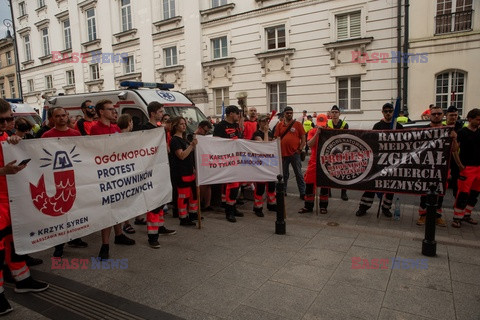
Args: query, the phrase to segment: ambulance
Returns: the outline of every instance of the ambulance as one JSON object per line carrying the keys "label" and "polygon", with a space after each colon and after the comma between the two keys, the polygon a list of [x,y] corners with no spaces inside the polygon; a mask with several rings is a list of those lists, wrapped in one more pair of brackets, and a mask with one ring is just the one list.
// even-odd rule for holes
{"label": "ambulance", "polygon": [[50,108],[57,107],[62,107],[66,109],[71,116],[83,115],[80,106],[86,100],[90,100],[94,104],[103,99],[107,99],[112,101],[119,114],[127,113],[131,115],[134,123],[134,130],[140,128],[149,121],[147,107],[150,102],[157,101],[163,105],[166,113],[173,117],[178,116],[182,116],[186,119],[187,125],[187,133],[192,133],[198,128],[198,123],[206,119],[206,117],[200,109],[187,97],[183,93],[176,91],[170,91],[174,86],[173,84],[163,83],[136,82],[130,81],[124,81],[119,84],[122,88],[117,90],[66,95],[52,96],[45,100],[44,112]]}
{"label": "ambulance", "polygon": [[42,122],[42,119],[33,107],[25,103],[23,103],[23,100],[19,99],[5,99],[10,103],[13,113],[14,118],[23,117],[25,118],[35,126],[41,126]]}

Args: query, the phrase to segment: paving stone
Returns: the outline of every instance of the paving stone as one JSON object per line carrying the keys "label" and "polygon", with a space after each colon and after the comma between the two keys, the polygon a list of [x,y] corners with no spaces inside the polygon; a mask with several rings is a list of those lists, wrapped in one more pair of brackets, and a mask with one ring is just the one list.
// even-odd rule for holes
{"label": "paving stone", "polygon": [[389,283],[383,303],[383,307],[421,316],[449,320],[455,318],[455,314],[453,302],[453,294],[450,292],[443,291],[412,285],[407,285],[403,284],[403,281],[395,280],[389,281]]}
{"label": "paving stone", "polygon": [[221,271],[214,276],[215,279],[223,282],[230,283],[243,287],[251,289],[257,289],[271,277],[278,269],[274,268],[247,263],[241,261],[237,261],[232,264],[226,267]]}
{"label": "paving stone", "polygon": [[389,280],[391,269],[381,269],[379,266],[379,269],[353,269],[351,260],[346,260],[344,259],[339,265],[332,277],[331,280],[338,282],[346,282],[352,285],[377,290],[386,291],[387,285]]}
{"label": "paving stone", "polygon": [[456,281],[464,283],[467,283],[475,285],[480,285],[480,265],[477,265],[452,261],[450,261],[450,267],[451,277],[452,281]]}
{"label": "paving stone", "polygon": [[308,248],[327,249],[335,251],[346,252],[348,251],[355,240],[354,238],[337,237],[319,233],[307,243],[305,247]]}
{"label": "paving stone", "polygon": [[221,317],[226,317],[236,308],[250,296],[254,293],[254,290],[230,284],[215,280],[211,280],[197,287],[180,299],[181,303],[187,306],[201,311],[210,314]]}
{"label": "paving stone", "polygon": [[272,276],[270,280],[298,287],[315,291],[320,291],[330,278],[333,273],[333,270],[331,270],[315,266],[293,262],[289,262],[276,273]]}
{"label": "paving stone", "polygon": [[360,234],[356,239],[353,245],[358,246],[372,248],[387,250],[392,251],[396,251],[398,248],[401,239],[392,237],[375,235],[367,234]]}
{"label": "paving stone", "polygon": [[284,317],[288,319],[298,319],[302,317],[306,310],[314,300],[317,294],[315,291],[307,290],[292,286],[269,281],[258,290],[244,302],[244,304],[263,311]]}
{"label": "paving stone", "polygon": [[380,312],[380,316],[379,316],[378,320],[425,320],[432,319],[434,318],[429,318],[416,315],[398,311],[385,308],[382,308]]}
{"label": "paving stone", "polygon": [[452,283],[457,320],[480,319],[480,286],[453,281]]}
{"label": "paving stone", "polygon": [[304,318],[305,319],[376,319],[380,310],[383,297],[385,293],[381,291],[355,286],[347,283],[330,280],[325,286],[315,300],[308,310]]}
{"label": "paving stone", "polygon": [[451,261],[462,262],[464,263],[480,265],[480,249],[462,247],[449,245],[448,248],[448,252],[449,260]]}
{"label": "paving stone", "polygon": [[187,306],[180,303],[174,302],[163,308],[163,312],[164,311],[187,320],[219,320],[224,318],[215,315],[206,313],[201,311]]}
{"label": "paving stone", "polygon": [[245,305],[241,305],[235,309],[230,315],[227,319],[232,320],[260,320],[258,319],[265,320],[283,320],[288,319],[277,315],[273,314]]}
{"label": "paving stone", "polygon": [[285,250],[297,251],[303,247],[309,240],[305,238],[301,237],[281,235],[274,234],[273,236],[265,240],[261,245],[265,246]]}
{"label": "paving stone", "polygon": [[276,268],[281,268],[286,262],[290,260],[295,253],[295,251],[288,251],[264,246],[260,246],[247,253],[238,260],[248,263],[255,264],[261,266]]}
{"label": "paving stone", "polygon": [[303,263],[328,269],[336,269],[339,263],[341,262],[345,255],[345,253],[326,249],[321,249],[305,247],[299,251],[291,260],[299,263]]}

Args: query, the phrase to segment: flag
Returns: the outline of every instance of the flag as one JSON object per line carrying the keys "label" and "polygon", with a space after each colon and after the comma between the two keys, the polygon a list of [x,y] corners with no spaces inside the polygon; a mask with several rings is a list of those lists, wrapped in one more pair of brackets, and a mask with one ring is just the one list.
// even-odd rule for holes
{"label": "flag", "polygon": [[222,101],[222,115],[221,119],[224,120],[225,116],[225,110],[224,101]]}
{"label": "flag", "polygon": [[393,116],[391,129],[396,129],[397,119],[399,115],[400,109],[400,102],[401,100],[399,96],[396,100]]}

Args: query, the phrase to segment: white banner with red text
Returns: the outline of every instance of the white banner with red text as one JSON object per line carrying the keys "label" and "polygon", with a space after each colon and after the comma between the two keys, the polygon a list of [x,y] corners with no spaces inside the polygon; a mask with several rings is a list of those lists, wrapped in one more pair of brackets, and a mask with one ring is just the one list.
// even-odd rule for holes
{"label": "white banner with red text", "polygon": [[197,185],[203,185],[238,182],[262,182],[277,181],[277,175],[281,174],[281,163],[280,140],[268,142],[255,141],[240,139],[226,139],[217,137],[205,136],[197,136],[198,142],[195,153],[197,174]]}
{"label": "white banner with red text", "polygon": [[16,145],[2,144],[5,163],[16,159],[18,164],[25,159],[31,159],[26,168],[14,175],[9,175],[7,179],[14,240],[17,253],[24,254],[39,251],[87,235],[137,216],[171,201],[172,193],[164,128],[153,130],[109,135],[25,140]]}

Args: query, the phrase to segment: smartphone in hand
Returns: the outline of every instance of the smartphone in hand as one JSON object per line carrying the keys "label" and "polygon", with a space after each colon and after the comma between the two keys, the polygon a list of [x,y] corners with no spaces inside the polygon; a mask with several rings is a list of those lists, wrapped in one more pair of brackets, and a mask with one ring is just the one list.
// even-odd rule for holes
{"label": "smartphone in hand", "polygon": [[19,163],[18,166],[26,165],[27,163],[31,161],[31,159],[25,159]]}

